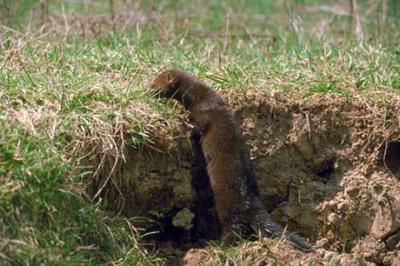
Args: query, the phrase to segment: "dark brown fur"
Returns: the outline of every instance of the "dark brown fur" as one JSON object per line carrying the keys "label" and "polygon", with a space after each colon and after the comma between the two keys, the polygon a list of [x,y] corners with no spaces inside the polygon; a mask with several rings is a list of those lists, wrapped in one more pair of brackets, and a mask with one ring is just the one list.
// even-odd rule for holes
{"label": "dark brown fur", "polygon": [[[207,171],[214,196],[214,200],[218,217],[222,227],[223,236],[229,235],[235,230],[246,234],[251,230],[278,236],[284,234],[284,228],[272,220],[259,199],[256,178],[240,128],[233,116],[217,93],[209,86],[195,77],[187,73],[174,70],[169,70],[159,75],[152,84],[152,91],[159,93],[162,97],[173,98],[180,102],[190,113],[190,119],[194,124],[196,133],[201,135],[200,142],[207,166]],[[288,240],[297,247],[306,251],[312,250],[312,246],[299,236],[295,234],[285,234]]]}

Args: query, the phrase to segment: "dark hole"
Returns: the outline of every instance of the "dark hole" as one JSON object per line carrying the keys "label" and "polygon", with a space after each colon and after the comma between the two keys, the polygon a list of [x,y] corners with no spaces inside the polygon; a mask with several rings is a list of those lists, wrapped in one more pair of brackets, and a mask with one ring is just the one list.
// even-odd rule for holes
{"label": "dark hole", "polygon": [[394,250],[400,248],[400,227],[399,229],[388,236],[384,239],[383,239],[386,246],[389,250]]}
{"label": "dark hole", "polygon": [[384,162],[385,164],[395,177],[400,178],[400,143],[399,141],[393,140],[388,143],[384,154]]}
{"label": "dark hole", "polygon": [[315,169],[314,173],[316,174],[317,178],[317,180],[324,183],[328,182],[328,181],[335,169],[335,159],[336,158],[332,157],[325,160],[315,167]]}
{"label": "dark hole", "polygon": [[174,226],[172,222],[174,216],[178,213],[179,209],[175,208],[164,214],[162,218],[158,218],[153,219],[156,221],[156,226],[155,226],[148,231],[151,232],[159,232],[152,235],[151,234],[151,238],[157,241],[161,242],[168,241],[172,241],[178,243],[184,242],[186,239],[185,235],[185,230],[182,228]]}

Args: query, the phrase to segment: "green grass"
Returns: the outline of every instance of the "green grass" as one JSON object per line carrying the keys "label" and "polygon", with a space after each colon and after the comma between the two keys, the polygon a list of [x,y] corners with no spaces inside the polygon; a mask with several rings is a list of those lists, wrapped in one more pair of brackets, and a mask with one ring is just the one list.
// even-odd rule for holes
{"label": "green grass", "polygon": [[[174,119],[180,116],[180,112],[148,96],[145,91],[152,79],[161,69],[173,67],[194,73],[225,94],[235,94],[245,98],[250,86],[263,93],[278,91],[303,97],[318,93],[333,93],[351,97],[359,96],[371,101],[386,101],[400,93],[400,59],[398,19],[390,13],[378,35],[374,16],[364,17],[365,42],[357,43],[345,29],[348,25],[348,18],[322,12],[301,12],[302,3],[312,6],[317,1],[295,1],[291,4],[283,5],[274,1],[249,1],[228,0],[187,3],[187,1],[145,1],[128,5],[131,9],[145,16],[145,22],[130,25],[118,20],[112,28],[104,21],[94,26],[104,30],[101,34],[93,32],[82,34],[83,26],[73,22],[72,16],[84,17],[89,14],[86,5],[69,2],[63,7],[70,19],[67,33],[63,19],[53,14],[60,14],[62,7],[51,2],[48,15],[55,18],[40,30],[38,21],[28,33],[23,27],[24,16],[9,24],[15,31],[5,27],[1,32],[0,67],[0,260],[9,265],[47,265],[106,264],[126,265],[163,263],[156,256],[146,253],[139,243],[141,236],[128,219],[104,210],[103,206],[93,201],[85,190],[88,181],[97,169],[87,163],[89,157],[98,154],[106,154],[114,158],[123,156],[121,149],[125,145],[138,146],[164,138],[176,130]],[[108,0],[89,7],[96,15],[110,11]],[[295,15],[300,16],[304,33],[296,32],[291,22]],[[325,22],[330,23],[319,36],[314,32]],[[115,13],[125,9],[115,0]],[[156,129],[164,129],[162,136]],[[167,130],[162,121],[168,121]],[[120,132],[128,134],[122,138]]]}
{"label": "green grass", "polygon": [[85,172],[74,170],[75,159],[67,155],[65,136],[60,136],[51,141],[45,133],[36,129],[36,135],[16,123],[6,121],[10,118],[2,116],[0,122],[2,141],[0,147],[0,174],[1,178],[0,189],[0,205],[1,221],[0,225],[1,247],[0,255],[3,263],[17,265],[45,265],[82,263],[97,264],[112,261],[116,262],[124,260],[141,262],[151,264],[152,258],[145,256],[144,252],[137,248],[137,234],[128,220],[105,213],[89,200],[85,199],[83,191],[79,191],[80,180]]}

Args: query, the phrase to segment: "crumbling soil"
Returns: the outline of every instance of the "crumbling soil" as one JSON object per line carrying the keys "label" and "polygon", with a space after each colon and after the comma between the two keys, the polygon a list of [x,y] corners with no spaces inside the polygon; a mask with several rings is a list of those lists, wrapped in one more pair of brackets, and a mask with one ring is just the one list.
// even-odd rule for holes
{"label": "crumbling soil", "polygon": [[[399,177],[400,155],[398,110],[395,103],[378,106],[359,99],[348,100],[340,96],[330,95],[320,95],[294,100],[278,95],[251,95],[244,102],[237,98],[224,95],[241,126],[245,136],[258,177],[258,184],[263,202],[276,221],[288,225],[288,230],[299,232],[317,246],[316,252],[306,254],[298,252],[285,243],[280,243],[279,249],[267,249],[278,258],[277,263],[289,263],[295,261],[318,264],[336,263],[342,265],[395,265],[400,263],[400,182]],[[183,121],[180,136],[172,139],[177,145],[169,149],[144,147],[139,150],[130,150],[127,161],[120,172],[102,193],[102,198],[109,208],[129,217],[147,217],[156,222],[140,224],[148,230],[161,230],[155,236],[160,248],[167,246],[172,250],[187,250],[191,247],[201,247],[188,251],[182,261],[185,265],[208,265],[217,264],[205,247],[206,241],[218,238],[219,229],[213,206],[212,195],[204,169],[198,169],[194,163],[189,139],[190,127]],[[259,247],[244,264],[253,264],[263,258],[263,264],[272,264]]]}

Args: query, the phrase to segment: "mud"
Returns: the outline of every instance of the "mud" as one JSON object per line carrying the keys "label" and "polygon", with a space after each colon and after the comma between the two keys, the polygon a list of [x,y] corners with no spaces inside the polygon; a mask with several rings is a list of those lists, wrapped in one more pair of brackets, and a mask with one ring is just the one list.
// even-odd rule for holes
{"label": "mud", "polygon": [[[245,102],[225,96],[242,127],[258,177],[258,184],[263,202],[275,220],[288,225],[288,230],[298,231],[317,246],[316,252],[311,254],[301,254],[283,243],[284,247],[279,249],[278,263],[287,263],[291,261],[312,262],[316,265],[335,262],[344,265],[396,265],[400,260],[400,183],[399,179],[400,155],[398,110],[393,103],[383,107],[355,99],[350,101],[338,96],[315,96],[304,99],[293,100],[277,95],[251,97]],[[181,138],[175,138],[176,146],[170,150],[157,150],[145,147],[141,150],[131,150],[120,172],[102,193],[102,198],[109,208],[129,217],[143,216],[152,219],[154,223],[145,222],[140,225],[149,230],[160,230],[157,239],[160,247],[167,245],[173,249],[187,249],[198,246],[204,246],[204,241],[218,238],[218,225],[213,208],[212,197],[204,170],[198,169],[193,159],[189,137],[190,128],[182,123]],[[216,263],[208,251],[201,248],[190,250],[182,261],[188,265],[193,265],[197,259],[208,265]],[[264,253],[260,248],[253,256]],[[248,260],[244,264],[253,264],[255,260]],[[273,263],[264,258],[266,264]]]}

